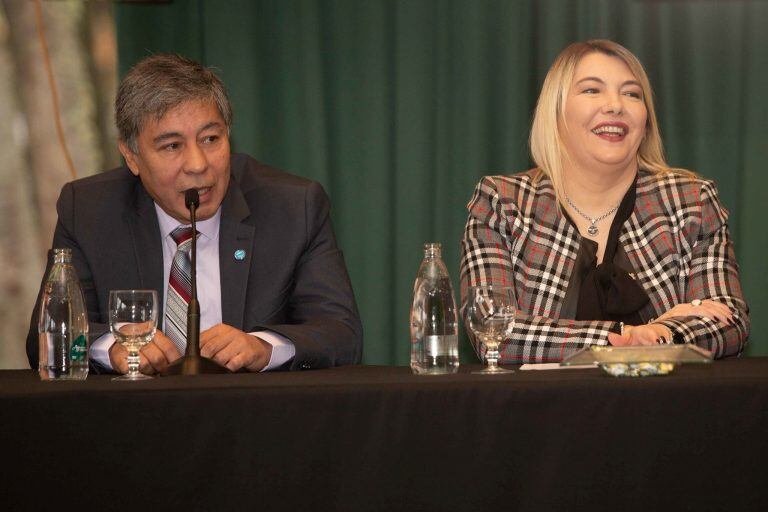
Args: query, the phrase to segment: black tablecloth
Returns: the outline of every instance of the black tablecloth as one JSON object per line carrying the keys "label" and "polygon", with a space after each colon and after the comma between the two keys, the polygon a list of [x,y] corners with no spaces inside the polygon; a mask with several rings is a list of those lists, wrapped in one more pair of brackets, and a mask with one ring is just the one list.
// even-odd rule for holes
{"label": "black tablecloth", "polygon": [[663,377],[613,378],[596,369],[525,372],[493,377],[471,375],[467,366],[454,376],[427,377],[411,375],[409,368],[360,366],[305,372],[162,378],[143,382],[112,382],[108,376],[91,376],[84,382],[40,382],[33,371],[0,371],[0,453],[4,459],[0,510],[50,510],[66,504],[85,510],[423,510],[457,511],[492,510],[768,510],[768,358],[743,358],[706,365],[686,365]]}

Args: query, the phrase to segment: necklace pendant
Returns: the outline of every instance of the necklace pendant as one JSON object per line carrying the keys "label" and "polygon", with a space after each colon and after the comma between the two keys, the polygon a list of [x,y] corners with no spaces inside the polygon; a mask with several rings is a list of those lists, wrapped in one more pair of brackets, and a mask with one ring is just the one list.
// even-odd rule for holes
{"label": "necklace pendant", "polygon": [[597,227],[593,224],[592,224],[588,227],[587,231],[590,236],[594,236],[598,234],[599,231]]}

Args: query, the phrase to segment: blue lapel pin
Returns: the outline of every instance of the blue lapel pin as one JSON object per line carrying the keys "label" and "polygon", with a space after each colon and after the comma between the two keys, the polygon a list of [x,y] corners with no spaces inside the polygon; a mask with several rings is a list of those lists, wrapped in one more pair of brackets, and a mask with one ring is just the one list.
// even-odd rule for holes
{"label": "blue lapel pin", "polygon": [[239,261],[241,261],[245,259],[246,254],[245,250],[239,249],[234,252],[234,258]]}

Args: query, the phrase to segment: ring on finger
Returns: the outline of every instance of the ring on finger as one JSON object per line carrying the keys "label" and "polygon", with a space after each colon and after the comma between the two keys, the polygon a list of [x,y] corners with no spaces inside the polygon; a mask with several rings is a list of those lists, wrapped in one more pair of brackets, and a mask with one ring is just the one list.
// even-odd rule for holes
{"label": "ring on finger", "polygon": [[699,299],[695,299],[690,302],[691,305],[697,307],[695,306],[700,306],[702,303],[703,302]]}

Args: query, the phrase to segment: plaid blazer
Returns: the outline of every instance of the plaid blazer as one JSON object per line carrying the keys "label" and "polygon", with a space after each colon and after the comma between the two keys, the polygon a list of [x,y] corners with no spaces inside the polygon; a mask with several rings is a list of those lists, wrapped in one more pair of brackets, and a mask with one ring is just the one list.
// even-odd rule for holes
{"label": "plaid blazer", "polygon": [[[582,238],[578,230],[560,211],[550,179],[543,176],[535,182],[533,170],[509,176],[487,176],[480,181],[468,206],[469,214],[462,243],[461,276],[462,314],[466,311],[467,286],[487,284],[510,286],[514,289],[518,312],[511,338],[504,341],[500,348],[502,362],[509,363],[558,361],[577,350],[589,345],[608,345],[607,335],[617,323],[609,321],[578,321],[561,317],[560,312]],[[727,211],[721,206],[713,181],[672,174],[656,175],[641,170],[638,176],[634,211],[623,226],[618,240],[632,264],[634,277],[651,298],[639,314],[647,323],[677,305],[697,298],[714,300],[726,304],[734,314],[735,325],[725,326],[714,320],[695,317],[677,317],[659,322],[677,331],[686,342],[696,344],[713,352],[716,357],[739,354],[743,349],[749,330],[748,308],[743,298],[732,244],[727,227]],[[481,348],[469,333],[478,356]]]}

